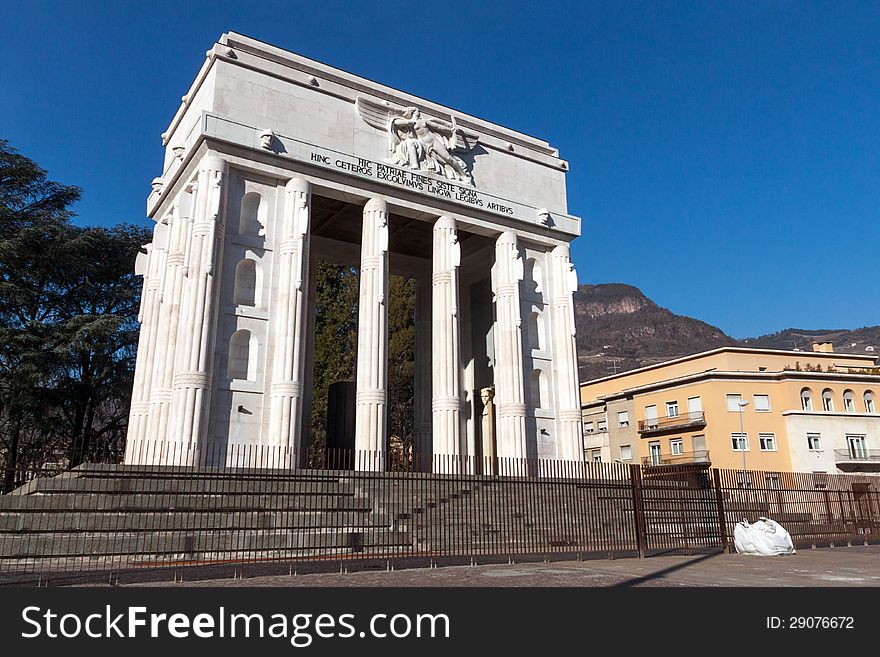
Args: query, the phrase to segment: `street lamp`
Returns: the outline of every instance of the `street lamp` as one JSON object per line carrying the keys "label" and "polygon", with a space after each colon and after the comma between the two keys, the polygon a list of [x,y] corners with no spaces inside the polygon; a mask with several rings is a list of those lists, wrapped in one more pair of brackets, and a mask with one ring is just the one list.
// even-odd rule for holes
{"label": "street lamp", "polygon": [[738,402],[740,421],[740,439],[743,441],[742,446],[743,476],[743,488],[745,489],[747,486],[746,453],[746,449],[747,443],[745,437],[743,426],[743,416],[744,408],[749,404],[749,400],[742,400]]}

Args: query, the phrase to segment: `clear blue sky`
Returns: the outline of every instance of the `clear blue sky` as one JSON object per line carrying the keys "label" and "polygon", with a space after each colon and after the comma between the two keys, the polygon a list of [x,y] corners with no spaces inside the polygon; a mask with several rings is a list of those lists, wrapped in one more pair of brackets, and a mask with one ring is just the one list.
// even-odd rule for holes
{"label": "clear blue sky", "polygon": [[242,2],[23,2],[0,0],[0,135],[48,169],[52,178],[85,188],[78,210],[81,223],[145,222],[145,196],[162,163],[161,135],[214,40],[230,28],[350,71],[549,140],[572,163],[568,181],[570,211],[583,217],[583,235],[572,248],[582,283],[623,282],[638,286],[661,306],[711,322],[738,338],[790,327],[833,328],[880,324],[878,221],[880,213],[880,3],[782,1],[509,3],[457,2]]}

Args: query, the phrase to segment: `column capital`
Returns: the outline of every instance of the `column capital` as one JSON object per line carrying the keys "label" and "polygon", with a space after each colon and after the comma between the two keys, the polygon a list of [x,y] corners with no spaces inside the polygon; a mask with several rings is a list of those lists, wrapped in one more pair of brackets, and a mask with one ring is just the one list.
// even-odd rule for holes
{"label": "column capital", "polygon": [[227,169],[228,164],[226,160],[219,156],[215,155],[208,155],[202,159],[199,168],[216,170],[223,172]]}
{"label": "column capital", "polygon": [[366,203],[364,207],[365,212],[369,211],[386,212],[386,214],[388,210],[388,206],[387,202],[384,198],[380,197],[374,197],[369,199]]}
{"label": "column capital", "polygon": [[298,192],[309,193],[311,186],[310,182],[302,178],[294,177],[289,180],[285,185],[286,189],[291,192]]}
{"label": "column capital", "polygon": [[443,228],[455,230],[457,227],[456,222],[454,218],[448,215],[442,215],[438,217],[434,223],[434,229],[441,229]]}

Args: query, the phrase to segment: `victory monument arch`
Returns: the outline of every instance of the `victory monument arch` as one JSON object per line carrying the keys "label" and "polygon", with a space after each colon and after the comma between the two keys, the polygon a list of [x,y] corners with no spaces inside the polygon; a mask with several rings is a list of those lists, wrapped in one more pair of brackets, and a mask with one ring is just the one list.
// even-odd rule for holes
{"label": "victory monument arch", "polygon": [[[316,264],[321,261],[352,266],[360,270],[353,448],[382,455],[387,448],[388,276],[395,273],[416,280],[414,408],[414,453],[421,457],[485,456],[578,460],[583,458],[572,295],[577,286],[568,243],[580,234],[580,219],[566,213],[566,163],[547,142],[341,71],[230,31],[214,45],[162,138],[166,150],[162,174],[154,179],[146,210],[155,223],[154,236],[135,266],[144,279],[140,336],[126,452],[127,463],[152,463],[166,458],[199,465],[219,447],[250,446],[251,453],[265,451],[267,464],[288,467],[300,464],[311,402]],[[494,407],[491,423],[483,416]]]}

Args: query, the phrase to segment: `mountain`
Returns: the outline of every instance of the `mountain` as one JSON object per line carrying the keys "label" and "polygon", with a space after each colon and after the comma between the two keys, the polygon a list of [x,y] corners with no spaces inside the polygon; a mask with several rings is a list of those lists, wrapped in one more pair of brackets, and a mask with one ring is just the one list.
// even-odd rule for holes
{"label": "mountain", "polygon": [[880,357],[880,326],[866,327],[855,330],[821,330],[789,329],[763,336],[738,340],[727,335],[719,328],[693,318],[675,314],[653,302],[634,286],[616,283],[591,285],[580,285],[574,296],[580,381],[589,380],[723,346],[747,346],[759,348],[811,351],[813,341],[831,341],[836,352],[862,354],[876,352]]}
{"label": "mountain", "polygon": [[875,353],[880,357],[880,326],[871,326],[853,330],[840,329],[832,330],[811,330],[790,328],[779,332],[755,338],[749,338],[742,340],[743,344],[761,348],[810,350],[813,341],[828,341],[832,343],[835,352],[858,354]]}
{"label": "mountain", "polygon": [[696,319],[675,314],[651,301],[637,287],[617,283],[592,285],[580,285],[574,296],[580,380],[589,380],[702,351],[724,346],[742,344],[718,328]]}

